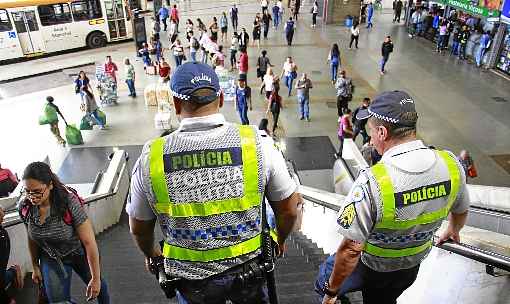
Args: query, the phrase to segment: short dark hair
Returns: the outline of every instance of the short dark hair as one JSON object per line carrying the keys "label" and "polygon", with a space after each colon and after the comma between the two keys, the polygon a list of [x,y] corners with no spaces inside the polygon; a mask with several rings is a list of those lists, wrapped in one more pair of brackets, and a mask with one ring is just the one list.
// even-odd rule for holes
{"label": "short dark hair", "polygon": [[262,56],[266,56],[267,52],[266,50],[262,50],[261,52]]}
{"label": "short dark hair", "polygon": [[48,102],[53,102],[54,100],[55,99],[51,96],[47,96],[46,99]]}
{"label": "short dark hair", "polygon": [[399,124],[394,124],[377,118],[372,116],[369,120],[371,121],[373,125],[378,126],[382,126],[386,128],[388,132],[390,138],[405,138],[412,135],[416,135],[416,125],[418,117],[417,112],[407,112],[402,115],[406,121],[414,121],[414,126],[410,126]]}
{"label": "short dark hair", "polygon": [[[182,100],[182,106],[185,111],[190,113],[195,112],[199,109],[203,107],[213,103],[220,99],[218,98],[213,102],[202,104],[204,103],[201,103],[193,102],[193,97],[190,101]],[[207,88],[201,88],[192,93],[191,96],[208,96],[212,94],[214,90]]]}

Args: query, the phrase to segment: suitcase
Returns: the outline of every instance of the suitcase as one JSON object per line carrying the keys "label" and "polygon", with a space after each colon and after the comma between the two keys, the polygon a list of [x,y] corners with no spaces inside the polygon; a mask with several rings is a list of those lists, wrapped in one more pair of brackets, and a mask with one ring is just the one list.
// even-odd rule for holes
{"label": "suitcase", "polygon": [[145,88],[144,93],[145,102],[146,106],[157,106],[158,103],[157,100],[156,84],[150,84]]}
{"label": "suitcase", "polygon": [[65,136],[66,136],[67,143],[71,145],[79,145],[83,144],[83,140],[81,132],[75,125],[71,124],[70,124],[66,126]]}

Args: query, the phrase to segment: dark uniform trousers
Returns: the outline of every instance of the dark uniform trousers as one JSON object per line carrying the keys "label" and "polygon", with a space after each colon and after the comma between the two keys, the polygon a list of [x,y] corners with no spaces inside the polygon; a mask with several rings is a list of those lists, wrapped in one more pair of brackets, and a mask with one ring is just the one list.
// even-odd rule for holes
{"label": "dark uniform trousers", "polygon": [[[399,296],[409,287],[413,284],[416,279],[419,269],[419,265],[409,269],[404,269],[391,272],[377,272],[368,267],[360,260],[353,272],[343,283],[338,294],[343,295],[349,292],[360,291],[362,292],[364,304],[396,304]],[[315,283],[315,289],[320,294],[319,303],[322,303],[323,295],[321,291],[325,281],[328,280],[333,269],[335,259],[335,255],[331,255],[320,267],[318,277]]]}
{"label": "dark uniform trousers", "polygon": [[6,270],[9,258],[10,252],[10,240],[6,230],[0,226],[0,303],[9,303],[9,298],[5,290],[6,284],[5,280],[6,276]]}
{"label": "dark uniform trousers", "polygon": [[228,299],[234,304],[269,304],[269,299],[265,280],[250,283],[240,286],[235,283],[235,277],[243,270],[243,266],[241,266],[218,275],[202,280],[183,280],[179,286],[178,304],[225,304]]}

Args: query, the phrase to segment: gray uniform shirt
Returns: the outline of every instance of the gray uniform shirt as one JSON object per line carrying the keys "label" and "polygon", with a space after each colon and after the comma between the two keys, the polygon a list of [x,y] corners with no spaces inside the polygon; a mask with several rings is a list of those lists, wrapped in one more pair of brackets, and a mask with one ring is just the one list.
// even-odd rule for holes
{"label": "gray uniform shirt", "polygon": [[[356,213],[351,223],[342,222],[339,232],[346,238],[363,243],[370,239],[377,239],[378,236],[372,234],[375,224],[381,221],[382,215],[382,201],[378,185],[371,171],[367,169],[361,172],[359,176],[355,181],[340,210],[338,219],[339,225],[342,220],[344,209],[354,203]],[[449,174],[447,170],[437,164],[438,160],[435,151],[426,148],[420,139],[396,146],[385,152],[381,161],[393,168],[390,170],[397,170],[419,176],[420,177],[410,181],[408,174],[402,174],[402,179],[393,182],[396,191],[401,188],[414,188],[413,183],[430,184],[447,179]],[[400,258],[382,258],[363,253],[361,258],[364,264],[377,271],[386,272],[409,268],[416,266],[430,253],[427,249],[425,252],[412,256]],[[425,238],[432,237],[433,233],[439,228],[440,224],[419,225],[407,231],[407,235],[389,235],[391,244],[396,248],[406,247],[406,236],[419,236]],[[464,173],[461,165],[457,162],[458,167],[461,174],[459,192],[450,212],[457,214],[463,213],[469,209],[469,197],[466,187]],[[414,217],[411,213],[398,216],[404,216]]]}

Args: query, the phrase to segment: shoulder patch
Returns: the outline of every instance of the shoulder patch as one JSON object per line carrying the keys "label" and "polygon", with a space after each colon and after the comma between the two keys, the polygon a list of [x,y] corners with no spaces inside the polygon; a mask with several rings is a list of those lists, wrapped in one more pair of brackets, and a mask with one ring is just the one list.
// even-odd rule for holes
{"label": "shoulder patch", "polygon": [[351,228],[350,227],[356,217],[356,209],[354,205],[354,203],[350,203],[349,205],[345,206],[339,218],[338,219],[338,224],[344,228],[345,229]]}
{"label": "shoulder patch", "polygon": [[355,202],[360,202],[365,197],[364,192],[361,186],[356,186],[353,191],[352,194],[352,201]]}

